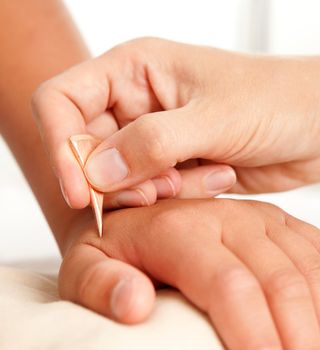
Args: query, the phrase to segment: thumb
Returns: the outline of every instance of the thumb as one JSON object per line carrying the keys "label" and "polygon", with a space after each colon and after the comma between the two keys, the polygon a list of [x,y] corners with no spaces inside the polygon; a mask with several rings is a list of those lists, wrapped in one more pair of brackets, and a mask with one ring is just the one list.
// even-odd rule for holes
{"label": "thumb", "polygon": [[111,136],[103,142],[92,152],[87,161],[85,169],[86,175],[90,183],[99,190],[105,192],[120,190],[142,182],[158,175],[167,169],[174,166],[179,162],[189,159],[199,157],[205,153],[209,143],[208,137],[202,128],[198,128],[190,109],[187,106],[182,108],[174,110],[143,115],[120,130]]}
{"label": "thumb", "polygon": [[74,246],[64,258],[59,275],[59,290],[60,296],[64,299],[73,301],[103,315],[123,323],[137,323],[146,319],[152,311],[155,295],[155,291],[150,279],[139,270],[121,261],[109,258],[103,252],[92,245],[82,243]]}

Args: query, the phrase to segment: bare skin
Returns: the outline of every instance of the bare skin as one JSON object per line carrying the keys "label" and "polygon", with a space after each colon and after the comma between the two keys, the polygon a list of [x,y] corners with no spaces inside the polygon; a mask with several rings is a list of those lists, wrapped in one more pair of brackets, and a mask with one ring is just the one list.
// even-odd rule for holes
{"label": "bare skin", "polygon": [[34,193],[59,244],[63,241],[65,232],[69,222],[76,214],[63,203],[57,180],[53,174],[31,113],[30,100],[34,89],[43,81],[55,75],[69,67],[89,58],[90,56],[88,51],[65,9],[60,1],[52,0],[45,1],[37,0],[30,0],[26,2],[8,0],[0,3],[0,24],[5,29],[0,31],[0,90],[0,132],[9,146],[20,166]]}
{"label": "bare skin", "polygon": [[[319,103],[320,59],[316,57],[281,57],[246,55],[211,48],[182,44],[160,39],[148,38],[132,41],[116,47],[101,56],[77,66],[42,85],[34,97],[34,110],[54,165],[73,205],[77,207],[87,205],[86,188],[73,189],[69,169],[73,169],[72,176],[81,179],[84,175],[74,165],[67,153],[65,147],[69,133],[81,133],[85,127],[95,133],[98,125],[100,130],[115,122],[122,128],[106,138],[90,156],[86,166],[86,174],[92,185],[104,192],[117,191],[152,178],[171,167],[178,167],[184,180],[178,192],[181,197],[209,197],[207,168],[217,163],[224,163],[234,167],[238,180],[232,191],[244,193],[254,193],[286,190],[319,181],[320,156],[319,134],[320,130]],[[224,173],[211,178],[211,186],[222,185],[222,179],[226,179],[225,190],[230,186],[232,173],[226,169]],[[59,126],[64,124],[68,117],[68,128],[63,130]]]}
{"label": "bare skin", "polygon": [[[302,343],[304,349],[319,349],[318,300],[318,277],[319,253],[318,229],[291,217],[278,208],[257,202],[214,200],[181,200],[163,201],[152,207],[122,210],[108,214],[105,234],[102,240],[98,238],[90,208],[76,211],[69,208],[62,197],[57,180],[52,172],[35,125],[32,120],[29,104],[32,92],[38,84],[70,66],[88,58],[89,54],[71,23],[65,11],[58,2],[50,0],[45,2],[33,0],[26,4],[19,1],[2,2],[0,6],[0,18],[7,30],[0,32],[1,51],[8,54],[0,56],[0,130],[13,152],[32,188],[51,227],[64,258],[59,279],[59,289],[62,297],[79,303],[108,317],[114,318],[121,322],[134,323],[144,320],[151,311],[154,298],[154,287],[151,281],[168,283],[176,287],[192,302],[207,313],[223,339],[230,349],[238,349],[240,344],[248,344],[248,349],[271,345],[277,348],[299,349]],[[133,286],[126,295],[118,296],[120,288],[114,289],[118,282],[132,282]],[[262,260],[271,256],[267,261]]]}
{"label": "bare skin", "polygon": [[275,206],[263,202],[214,199],[210,200],[171,200],[159,201],[152,207],[126,209],[113,212],[105,216],[105,230],[103,239],[98,239],[91,213],[82,216],[71,229],[63,263],[61,267],[59,285],[62,297],[74,301],[108,317],[127,323],[134,323],[145,319],[151,312],[154,300],[154,284],[165,283],[178,289],[193,303],[207,314],[226,345],[228,349],[317,349],[320,345],[319,321],[320,317],[319,283],[320,245],[320,230],[289,215]]}

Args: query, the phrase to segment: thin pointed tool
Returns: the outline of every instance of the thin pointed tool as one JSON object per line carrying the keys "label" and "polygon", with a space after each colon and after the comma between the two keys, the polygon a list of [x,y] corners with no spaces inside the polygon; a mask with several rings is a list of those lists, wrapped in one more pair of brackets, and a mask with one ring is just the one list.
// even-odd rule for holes
{"label": "thin pointed tool", "polygon": [[[85,165],[89,155],[96,147],[99,143],[99,141],[91,136],[86,134],[81,135],[75,135],[70,137],[69,141],[70,147],[72,150],[82,169],[84,170]],[[100,237],[102,237],[103,227],[102,215],[103,211],[103,193],[99,192],[92,188],[91,184],[88,182],[90,194],[91,206],[92,206],[96,221],[99,234]]]}

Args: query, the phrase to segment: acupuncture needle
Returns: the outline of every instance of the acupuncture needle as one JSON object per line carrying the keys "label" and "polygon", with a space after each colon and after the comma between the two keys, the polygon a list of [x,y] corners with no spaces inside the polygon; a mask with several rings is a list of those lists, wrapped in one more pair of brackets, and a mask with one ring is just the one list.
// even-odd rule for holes
{"label": "acupuncture needle", "polygon": [[[83,171],[87,160],[91,152],[96,148],[100,141],[91,136],[86,134],[81,134],[69,137],[69,144],[72,151]],[[91,207],[92,206],[96,221],[98,230],[99,236],[102,237],[103,229],[103,223],[102,219],[103,209],[103,200],[104,194],[94,189],[88,181],[90,196]]]}

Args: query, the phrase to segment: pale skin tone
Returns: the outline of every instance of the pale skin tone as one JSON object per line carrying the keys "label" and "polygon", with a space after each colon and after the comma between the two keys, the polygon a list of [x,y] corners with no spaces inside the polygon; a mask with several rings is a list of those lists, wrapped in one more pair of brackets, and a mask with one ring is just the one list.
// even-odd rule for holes
{"label": "pale skin tone", "polygon": [[[65,203],[60,192],[58,182],[51,170],[31,115],[29,104],[32,92],[38,84],[70,66],[87,59],[89,55],[63,8],[55,1],[34,1],[25,4],[18,1],[3,2],[0,7],[0,19],[7,31],[0,31],[1,51],[8,55],[0,55],[0,130],[12,150],[33,190],[51,227],[64,258],[59,278],[59,289],[62,297],[79,303],[99,313],[125,323],[134,323],[142,321],[150,314],[154,300],[154,284],[165,283],[176,287],[193,303],[207,314],[229,349],[253,349],[271,347],[275,349],[318,349],[320,345],[319,332],[319,273],[320,251],[319,230],[288,215],[278,208],[261,202],[222,200],[170,200],[162,201],[151,207],[119,210],[105,216],[106,224],[103,239],[98,238],[91,209],[71,210]],[[115,294],[120,290],[128,292],[123,294]],[[116,287],[120,282],[122,289]]]}
{"label": "pale skin tone", "polygon": [[[74,161],[66,146],[69,135],[90,132],[104,139],[104,133],[109,129],[109,135],[91,155],[86,166],[86,174],[92,185],[108,194],[147,181],[175,166],[181,170],[182,180],[176,189],[178,198],[211,197],[213,193],[207,187],[223,190],[230,188],[233,192],[254,193],[286,190],[319,181],[320,157],[319,133],[320,129],[320,88],[320,57],[294,57],[290,58],[244,55],[211,48],[186,45],[159,39],[148,38],[135,40],[116,47],[101,56],[73,68],[43,84],[34,95],[34,111],[55,169],[63,184],[71,205],[78,208],[89,204],[84,174]],[[234,187],[234,175],[229,168],[220,173],[218,177],[208,177],[208,168],[216,163],[224,163],[234,167],[238,180]]]}

